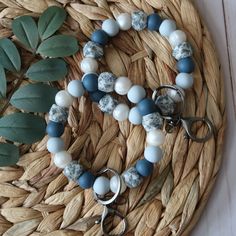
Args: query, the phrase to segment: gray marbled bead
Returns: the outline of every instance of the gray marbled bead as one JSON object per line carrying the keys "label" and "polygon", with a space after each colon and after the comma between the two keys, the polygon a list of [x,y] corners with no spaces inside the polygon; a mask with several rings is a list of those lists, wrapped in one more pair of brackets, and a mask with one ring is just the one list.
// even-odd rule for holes
{"label": "gray marbled bead", "polygon": [[155,129],[161,129],[163,125],[163,119],[159,113],[158,112],[154,112],[156,113],[153,113],[146,115],[142,117],[142,124],[144,128],[147,132],[149,132]]}
{"label": "gray marbled bead", "polygon": [[123,172],[122,176],[126,185],[130,188],[135,188],[139,186],[142,182],[143,181],[143,177],[138,173],[135,167],[132,167],[127,170]]}
{"label": "gray marbled bead", "polygon": [[156,102],[155,102],[158,107],[161,111],[162,114],[164,115],[173,114],[175,110],[176,106],[175,102],[174,101],[170,96],[166,95],[163,95],[159,96],[156,100]]}
{"label": "gray marbled bead", "polygon": [[97,59],[101,58],[104,54],[103,47],[96,43],[91,41],[88,41],[85,45],[83,49],[83,53],[84,57],[88,57]]}
{"label": "gray marbled bead", "polygon": [[55,104],[54,103],[50,109],[49,114],[49,120],[56,122],[63,123],[67,122],[68,114],[68,110],[69,112],[68,108],[61,107]]}
{"label": "gray marbled bead", "polygon": [[118,101],[115,99],[110,95],[106,95],[100,99],[99,104],[100,105],[98,105],[102,112],[110,114],[112,114],[113,111],[118,104]]}
{"label": "gray marbled bead", "polygon": [[192,46],[187,42],[184,42],[180,44],[174,48],[172,54],[175,59],[178,60],[188,57],[192,56],[193,52]]}
{"label": "gray marbled bead", "polygon": [[104,72],[100,74],[98,78],[98,89],[101,91],[109,93],[107,92],[113,92],[114,90],[115,83],[116,79],[115,75],[109,72]]}
{"label": "gray marbled bead", "polygon": [[147,14],[145,12],[141,11],[137,11],[132,13],[132,26],[136,31],[140,31],[146,28],[147,26]]}
{"label": "gray marbled bead", "polygon": [[79,165],[77,161],[74,161],[70,163],[64,168],[63,174],[70,180],[75,181],[81,176],[84,171],[83,167],[80,164]]}

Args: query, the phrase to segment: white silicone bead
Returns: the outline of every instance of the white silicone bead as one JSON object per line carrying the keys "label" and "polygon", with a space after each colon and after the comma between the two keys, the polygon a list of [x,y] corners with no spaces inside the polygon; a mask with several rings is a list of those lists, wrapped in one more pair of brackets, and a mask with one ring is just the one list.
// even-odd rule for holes
{"label": "white silicone bead", "polygon": [[123,104],[118,104],[113,111],[113,116],[115,120],[120,121],[126,121],[124,120],[128,119],[129,115],[129,109],[128,105],[121,103]]}
{"label": "white silicone bead", "polygon": [[93,73],[91,72],[95,73],[98,69],[98,64],[97,60],[96,60],[93,58],[84,58],[81,62],[80,66],[82,71],[85,73]]}
{"label": "white silicone bead", "polygon": [[175,80],[177,86],[181,87],[183,89],[188,89],[192,87],[193,85],[193,76],[191,74],[185,73],[179,73],[176,78],[176,82]]}
{"label": "white silicone bead", "polygon": [[172,89],[168,89],[167,92],[168,96],[172,98],[171,99],[175,101],[176,102],[181,102],[182,100],[180,93],[182,93],[184,99],[185,95],[185,93],[183,89],[180,87],[176,85],[173,87],[176,87],[179,91],[178,93],[176,90]]}
{"label": "white silicone bead", "polygon": [[110,180],[107,178],[103,176],[99,176],[101,177],[97,177],[93,185],[93,189],[96,194],[100,195],[104,195],[110,191]]}
{"label": "white silicone bead", "polygon": [[50,153],[57,153],[64,150],[65,149],[65,145],[63,140],[61,138],[55,137],[50,137],[47,142],[47,148]]}
{"label": "white silicone bead", "polygon": [[167,19],[163,21],[160,26],[159,31],[161,35],[165,37],[169,37],[171,33],[175,31],[176,29],[176,25],[175,21],[168,19]]}
{"label": "white silicone bead", "polygon": [[147,146],[144,151],[144,155],[145,159],[152,163],[156,163],[160,161],[163,155],[162,149],[159,147],[151,146]]}
{"label": "white silicone bead", "polygon": [[177,31],[172,32],[169,37],[169,41],[172,47],[173,48],[174,48],[180,44],[186,41],[187,40],[187,36],[186,36],[185,32],[184,32],[180,30],[175,30]]}
{"label": "white silicone bead", "polygon": [[84,92],[85,92],[82,82],[79,80],[73,80],[71,81],[70,81],[67,87],[67,89],[71,96],[72,95],[74,97],[79,97],[83,96]]}
{"label": "white silicone bead", "polygon": [[72,161],[72,157],[69,153],[65,151],[61,151],[61,152],[56,153],[54,157],[54,164],[58,167],[63,169],[64,168]]}
{"label": "white silicone bead", "polygon": [[147,135],[146,140],[148,145],[153,146],[159,146],[163,144],[165,140],[165,136],[162,130],[156,129],[157,130],[153,130],[147,133]]}
{"label": "white silicone bead", "polygon": [[65,107],[69,107],[71,106],[73,102],[73,98],[67,91],[63,90],[62,90],[58,92],[55,97],[55,101],[58,106]]}
{"label": "white silicone bead", "polygon": [[116,19],[120,29],[125,31],[130,29],[132,26],[132,19],[130,14],[128,13],[124,13],[120,14],[117,18],[118,19]]}
{"label": "white silicone bead", "polygon": [[[118,189],[118,177],[114,175],[110,180],[110,190],[114,193],[116,193]],[[122,176],[120,176],[121,182],[121,187],[120,194],[124,193],[127,187]]]}
{"label": "white silicone bead", "polygon": [[108,35],[112,37],[118,34],[119,32],[119,26],[117,22],[113,19],[109,19],[105,20],[102,24],[102,30],[104,30]]}
{"label": "white silicone bead", "polygon": [[146,96],[146,92],[144,88],[142,86],[138,85],[133,85],[128,92],[127,96],[128,96],[129,101],[133,103],[138,103]]}
{"label": "white silicone bead", "polygon": [[134,107],[130,109],[129,116],[129,120],[132,124],[137,125],[143,124],[142,123],[142,116],[139,111],[137,107]]}
{"label": "white silicone bead", "polygon": [[128,77],[122,76],[123,77],[119,77],[116,79],[115,86],[114,88],[116,93],[120,95],[126,95],[131,87],[132,85],[132,83]]}

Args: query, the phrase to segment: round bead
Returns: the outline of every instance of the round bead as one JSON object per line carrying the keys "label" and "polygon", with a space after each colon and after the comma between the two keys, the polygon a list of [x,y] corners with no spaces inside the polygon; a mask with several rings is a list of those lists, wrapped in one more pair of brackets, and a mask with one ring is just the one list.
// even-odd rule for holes
{"label": "round bead", "polygon": [[103,30],[96,30],[96,31],[92,33],[91,38],[92,41],[101,45],[104,46],[108,43],[109,37],[107,33]]}
{"label": "round bead", "polygon": [[72,157],[69,153],[65,151],[61,151],[61,152],[56,153],[53,160],[54,160],[54,164],[59,168],[64,168],[72,161]]}
{"label": "round bead", "polygon": [[119,15],[116,20],[118,24],[120,29],[125,31],[130,29],[132,26],[132,22],[131,15],[128,13],[123,13]]}
{"label": "round bead", "polygon": [[147,28],[152,31],[158,31],[160,26],[162,22],[162,20],[160,16],[156,13],[152,13],[154,14],[149,15],[147,19]]}
{"label": "round bead", "polygon": [[159,146],[163,144],[165,140],[165,136],[162,130],[156,129],[157,130],[153,130],[147,133],[146,140],[149,146],[150,145],[155,146]]}
{"label": "round bead", "polygon": [[195,64],[193,59],[190,57],[185,57],[187,58],[180,59],[177,63],[177,70],[182,73],[191,73],[193,72],[195,68]]}
{"label": "round bead", "polygon": [[93,185],[93,189],[95,193],[99,195],[103,195],[107,194],[110,190],[110,183],[109,179],[103,176],[99,176],[101,177],[97,177]]}
{"label": "round bead", "polygon": [[129,107],[125,104],[118,104],[113,111],[113,116],[115,120],[120,121],[126,121],[124,120],[128,119],[129,113]]}
{"label": "round bead", "polygon": [[69,112],[68,108],[62,107],[55,104],[54,103],[50,109],[49,114],[49,120],[56,122],[63,123],[65,123],[67,121],[68,115],[68,110]]}
{"label": "round bead", "polygon": [[94,73],[87,73],[89,74],[85,74],[82,78],[82,82],[85,89],[89,92],[93,92],[98,90],[98,75]]}
{"label": "round bead", "polygon": [[83,52],[84,57],[94,58],[96,59],[100,59],[104,54],[103,47],[100,45],[94,42],[90,41],[89,41],[84,45]]}
{"label": "round bead", "polygon": [[88,57],[86,58],[85,58],[82,60],[80,65],[82,72],[87,73],[95,73],[98,69],[98,64],[97,60],[93,59],[95,58],[90,58]]}
{"label": "round bead", "polygon": [[123,172],[122,176],[127,187],[131,188],[135,188],[139,186],[142,182],[143,181],[143,177],[138,173],[135,167],[132,167]]}
{"label": "round bead", "polygon": [[161,148],[159,147],[151,146],[147,146],[144,151],[144,156],[146,160],[152,163],[156,163],[160,161],[161,160],[163,156],[163,152]]}
{"label": "round bead", "polygon": [[157,108],[154,101],[153,100],[149,98],[146,98],[142,100],[137,104],[137,107],[141,115],[143,116],[153,113],[157,111]]}
{"label": "round bead", "polygon": [[101,99],[103,97],[107,94],[106,93],[98,90],[97,91],[89,93],[90,97],[92,101],[98,103]]}
{"label": "round bead", "polygon": [[92,187],[94,183],[96,177],[91,173],[91,172],[87,171],[85,172],[78,178],[77,182],[79,186],[83,189],[88,189]]}
{"label": "round bead", "polygon": [[118,101],[111,96],[110,95],[106,95],[102,97],[99,102],[99,105],[98,105],[102,112],[110,114],[114,113],[113,112],[113,111],[118,104]]}
{"label": "round bead", "polygon": [[191,74],[185,73],[181,73],[177,75],[176,79],[175,83],[176,81],[176,85],[184,89],[188,89],[192,87],[193,85],[193,76]]}
{"label": "round bead", "polygon": [[132,86],[132,82],[131,81],[128,77],[122,76],[123,77],[118,77],[116,80],[114,89],[117,94],[122,95],[126,95],[131,87]]}
{"label": "round bead", "polygon": [[133,29],[137,30],[135,31],[140,31],[146,28],[147,26],[147,14],[145,12],[141,11],[135,11],[137,12],[133,12],[131,16],[132,20],[132,25]]}
{"label": "round bead", "polygon": [[67,107],[67,108],[71,106],[73,102],[73,98],[66,90],[62,90],[58,92],[55,97],[55,101],[57,105],[63,107]]}
{"label": "round bead", "polygon": [[52,137],[60,137],[64,132],[64,127],[63,123],[53,122],[54,121],[49,121],[49,123],[47,125],[46,131],[49,136]]}
{"label": "round bead", "polygon": [[109,72],[104,72],[100,74],[98,78],[98,89],[101,91],[108,93],[114,91],[115,82],[116,80],[116,76],[113,74]]}
{"label": "round bead", "polygon": [[128,92],[127,96],[128,96],[129,101],[133,103],[138,103],[146,96],[146,92],[144,88],[142,86],[138,85],[133,85]]}
{"label": "round bead", "polygon": [[50,137],[47,142],[47,148],[50,153],[56,153],[64,150],[65,149],[65,145],[64,142],[61,138],[55,137]]}
{"label": "round bead", "polygon": [[63,174],[70,180],[75,181],[82,175],[84,171],[82,166],[76,161],[73,161],[71,162],[67,165],[66,166],[63,171]]}
{"label": "round bead", "polygon": [[74,97],[79,97],[83,96],[84,92],[85,92],[84,89],[82,82],[79,80],[74,80],[70,81],[67,87],[68,92]]}
{"label": "round bead", "polygon": [[193,53],[193,50],[191,45],[187,42],[184,42],[180,44],[174,48],[172,54],[175,59],[178,60],[188,57],[191,57]]}
{"label": "round bead", "polygon": [[[110,180],[110,190],[114,193],[116,193],[118,189],[118,177],[114,175]],[[120,176],[121,181],[121,185],[120,194],[124,193],[127,187],[122,176]]]}
{"label": "round bead", "polygon": [[130,109],[129,115],[129,119],[130,123],[134,124],[135,125],[140,125],[142,122],[142,117],[137,107],[132,107],[134,108]]}
{"label": "round bead", "polygon": [[145,159],[141,159],[143,160],[138,160],[136,164],[136,168],[137,170],[140,175],[146,177],[151,175],[153,171],[153,163],[150,162]]}
{"label": "round bead", "polygon": [[176,28],[176,24],[173,20],[167,19],[163,21],[160,26],[159,31],[161,35],[168,38],[169,37],[171,33],[175,31],[177,27]]}
{"label": "round bead", "polygon": [[105,20],[102,24],[102,30],[106,32],[108,35],[112,37],[117,35],[119,32],[119,26],[117,22],[113,19],[109,19]]}
{"label": "round bead", "polygon": [[147,132],[149,132],[155,129],[161,129],[163,126],[163,119],[159,113],[158,112],[154,112],[154,113],[149,114],[142,117],[142,124],[144,128]]}
{"label": "round bead", "polygon": [[[182,97],[184,98],[185,97],[185,93],[183,89],[176,85],[173,87],[175,87],[179,90],[177,91],[172,89],[168,89],[167,91],[167,95],[175,102],[177,102],[177,103],[182,101]],[[182,93],[182,96],[181,95]]]}
{"label": "round bead", "polygon": [[187,36],[186,36],[185,32],[184,32],[180,30],[175,30],[177,31],[172,32],[169,37],[169,41],[172,47],[173,48],[174,48],[187,40]]}

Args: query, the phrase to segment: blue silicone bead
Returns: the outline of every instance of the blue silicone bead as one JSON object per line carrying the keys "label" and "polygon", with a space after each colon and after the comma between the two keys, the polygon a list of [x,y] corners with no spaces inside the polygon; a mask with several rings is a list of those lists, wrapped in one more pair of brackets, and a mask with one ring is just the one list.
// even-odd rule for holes
{"label": "blue silicone bead", "polygon": [[94,73],[87,73],[89,74],[85,74],[82,79],[83,85],[85,89],[89,92],[94,92],[98,90],[98,75]]}
{"label": "blue silicone bead", "polygon": [[106,93],[102,91],[98,90],[97,91],[89,93],[90,97],[93,102],[99,103],[100,99],[106,95]]}
{"label": "blue silicone bead", "polygon": [[64,132],[64,125],[61,123],[52,121],[48,121],[50,122],[47,124],[46,130],[47,134],[51,137],[60,137]]}
{"label": "blue silicone bead", "polygon": [[153,171],[153,163],[150,162],[145,159],[141,159],[143,160],[138,160],[135,167],[138,173],[142,176],[146,177],[151,175]]}
{"label": "blue silicone bead", "polygon": [[79,177],[77,181],[80,187],[84,189],[88,189],[92,187],[96,178],[91,172],[87,171],[85,172]]}
{"label": "blue silicone bead", "polygon": [[162,22],[162,20],[160,16],[156,13],[152,13],[154,14],[149,15],[147,21],[147,28],[152,31],[158,31],[160,26]]}
{"label": "blue silicone bead", "polygon": [[177,70],[182,73],[191,73],[193,72],[195,68],[195,64],[193,59],[190,57],[185,57],[187,58],[180,59],[177,63]]}
{"label": "blue silicone bead", "polygon": [[154,101],[153,100],[149,98],[146,98],[142,100],[137,104],[137,107],[141,115],[143,116],[153,113],[157,111],[157,106],[156,106]]}
{"label": "blue silicone bead", "polygon": [[101,45],[104,46],[108,43],[109,37],[107,33],[103,30],[99,29],[101,30],[97,30],[92,33],[91,38],[92,41]]}

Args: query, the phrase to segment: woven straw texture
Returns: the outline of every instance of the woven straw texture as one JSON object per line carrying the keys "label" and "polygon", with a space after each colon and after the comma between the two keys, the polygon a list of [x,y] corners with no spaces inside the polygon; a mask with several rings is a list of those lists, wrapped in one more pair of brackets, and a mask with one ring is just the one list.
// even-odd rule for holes
{"label": "woven straw texture", "polygon": [[[12,37],[11,24],[12,19],[20,15],[28,14],[36,17],[49,6],[54,5],[64,6],[68,13],[68,18],[60,32],[76,35],[82,46],[86,42],[95,28],[100,28],[102,20],[116,16],[120,13],[141,9],[148,13],[158,10],[162,16],[174,19],[180,28],[186,32],[189,40],[194,48],[194,56],[196,64],[194,88],[187,92],[185,116],[208,116],[215,126],[215,136],[206,143],[198,143],[184,139],[184,131],[181,127],[172,134],[168,134],[163,149],[165,153],[164,159],[157,165],[151,178],[146,179],[144,183],[137,189],[126,191],[120,205],[115,207],[127,217],[128,225],[127,235],[165,236],[170,235],[189,235],[192,229],[198,220],[207,202],[219,170],[222,157],[222,149],[225,126],[225,110],[223,81],[214,46],[208,31],[190,0],[83,0],[79,1],[67,0],[0,0],[0,37]],[[16,167],[0,168],[0,202],[1,206],[0,225],[0,234],[6,236],[15,235],[48,236],[101,235],[100,226],[94,223],[102,211],[102,207],[95,202],[91,190],[82,191],[76,184],[67,181],[66,177],[52,163],[50,154],[46,150],[47,136],[42,141],[31,146],[27,145],[21,145],[22,156]],[[142,158],[145,144],[145,132],[141,126],[133,126],[128,122],[117,123],[111,116],[103,115],[98,109],[96,104],[92,104],[89,98],[85,96],[74,103],[69,115],[69,121],[63,136],[69,152],[85,166],[95,172],[105,166],[113,168],[120,172],[130,166],[138,159]],[[173,84],[176,75],[175,62],[171,55],[171,49],[168,42],[157,33],[145,31],[138,33],[132,30],[121,33],[113,39],[105,50],[105,57],[100,63],[100,71],[111,71],[116,75],[126,75],[135,83],[145,86],[150,92],[161,84]],[[63,88],[73,79],[80,79],[82,75],[79,65],[82,57],[81,50],[75,57],[66,59],[70,66],[69,76],[63,81],[54,85]],[[119,232],[121,225],[116,219],[109,224],[114,233]],[[201,135],[207,130],[199,124],[196,128],[197,135]],[[21,50],[26,64],[30,56],[26,51]],[[9,86],[9,90],[14,90],[14,81]],[[8,107],[6,113],[12,112],[12,108]]]}

